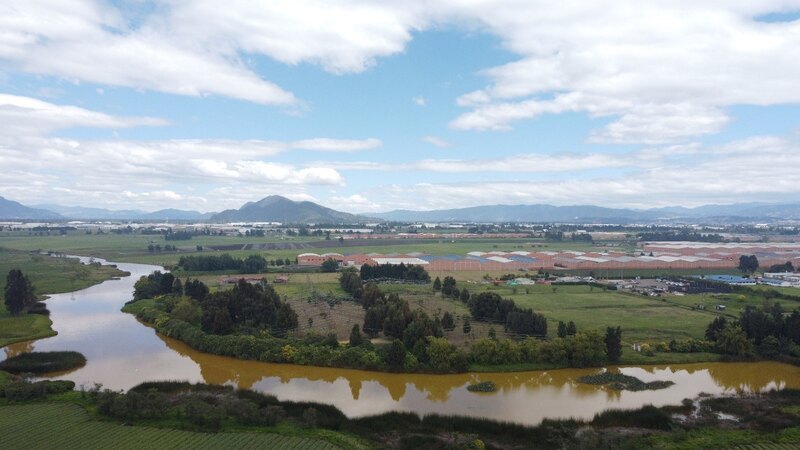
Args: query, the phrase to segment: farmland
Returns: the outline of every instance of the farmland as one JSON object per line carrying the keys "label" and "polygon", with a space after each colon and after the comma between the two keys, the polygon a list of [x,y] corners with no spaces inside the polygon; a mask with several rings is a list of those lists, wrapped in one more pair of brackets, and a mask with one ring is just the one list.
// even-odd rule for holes
{"label": "farmland", "polygon": [[[66,449],[71,448],[92,449],[183,448],[206,449],[233,448],[266,448],[333,449],[338,447],[323,440],[270,433],[205,433],[141,426],[126,426],[116,423],[93,420],[80,406],[67,403],[41,403],[0,407],[0,448],[8,449],[39,448]],[[32,434],[31,429],[38,430]]]}

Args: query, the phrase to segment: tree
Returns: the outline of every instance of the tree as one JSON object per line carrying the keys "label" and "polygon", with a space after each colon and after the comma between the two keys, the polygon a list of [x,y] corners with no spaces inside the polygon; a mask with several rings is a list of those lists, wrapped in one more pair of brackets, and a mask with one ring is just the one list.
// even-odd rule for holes
{"label": "tree", "polygon": [[329,258],[322,263],[321,267],[321,271],[324,272],[329,273],[336,272],[338,268],[338,264],[335,259]]}
{"label": "tree", "polygon": [[605,338],[605,349],[608,360],[613,363],[618,362],[621,356],[622,351],[621,334],[621,327],[617,326],[618,327],[607,327]]}
{"label": "tree", "polygon": [[455,322],[453,316],[450,312],[445,312],[442,318],[441,323],[443,329],[448,331],[452,331],[455,327]]}
{"label": "tree", "polygon": [[728,323],[717,335],[717,348],[721,353],[738,356],[748,354],[751,349],[751,344],[748,340],[744,331],[740,325],[733,323]]}
{"label": "tree", "polygon": [[434,281],[432,287],[435,292],[441,291],[442,285],[440,278],[437,276]]}
{"label": "tree", "polygon": [[572,321],[567,322],[566,331],[567,336],[573,336],[577,334],[577,329],[575,323]]}
{"label": "tree", "polygon": [[492,326],[490,326],[488,333],[488,337],[491,339],[496,339],[496,331],[494,327]]}
{"label": "tree", "polygon": [[4,294],[4,299],[6,308],[11,315],[18,316],[36,303],[36,298],[34,294],[34,289],[27,276],[23,274],[21,270],[17,269],[13,269],[8,272]]}
{"label": "tree", "polygon": [[387,364],[391,369],[396,370],[402,369],[405,360],[406,354],[406,350],[404,344],[400,340],[396,339],[392,341],[392,342],[387,353],[386,360]]}
{"label": "tree", "polygon": [[446,276],[442,283],[441,290],[442,296],[452,296],[456,287],[456,280],[450,276]]}
{"label": "tree", "polygon": [[350,347],[355,347],[361,345],[363,342],[363,338],[360,331],[358,324],[354,324],[351,331],[349,338],[349,343]]}
{"label": "tree", "polygon": [[470,294],[469,291],[465,288],[464,287],[461,291],[460,295],[460,299],[463,303],[467,304],[470,298]]}
{"label": "tree", "polygon": [[462,330],[464,334],[469,334],[471,331],[471,323],[470,318],[469,316],[465,316],[463,320],[463,323]]}
{"label": "tree", "polygon": [[745,273],[753,273],[758,269],[759,265],[759,261],[755,255],[740,255],[738,269]]}
{"label": "tree", "polygon": [[710,341],[716,341],[718,333],[722,330],[727,326],[728,322],[726,318],[722,316],[718,316],[709,324],[705,332],[705,338]]}
{"label": "tree", "polygon": [[565,338],[567,335],[566,325],[563,321],[559,321],[557,329],[557,334],[559,338]]}

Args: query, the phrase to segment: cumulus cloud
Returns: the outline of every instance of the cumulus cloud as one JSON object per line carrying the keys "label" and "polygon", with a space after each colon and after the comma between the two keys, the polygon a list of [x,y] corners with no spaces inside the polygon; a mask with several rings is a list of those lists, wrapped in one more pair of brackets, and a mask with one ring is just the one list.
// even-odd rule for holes
{"label": "cumulus cloud", "polygon": [[426,99],[422,96],[415,96],[417,97],[413,97],[412,100],[417,106],[424,107],[428,104],[427,103]]}
{"label": "cumulus cloud", "polygon": [[544,114],[582,112],[594,117],[610,117],[614,122],[592,134],[591,141],[621,143],[639,142],[652,143],[667,142],[718,132],[728,121],[726,107],[740,104],[759,105],[800,103],[800,87],[791,81],[800,77],[800,66],[789,62],[800,57],[800,22],[767,23],[756,20],[759,15],[792,7],[792,2],[776,0],[760,2],[700,2],[642,3],[632,7],[627,3],[611,1],[586,2],[568,1],[545,5],[540,2],[517,3],[515,7],[490,7],[486,2],[472,3],[472,13],[483,12],[480,20],[489,31],[501,37],[506,47],[521,56],[519,60],[486,70],[484,74],[492,81],[488,87],[462,95],[457,104],[472,109],[450,122],[453,128],[479,130],[508,130],[516,121],[536,118]]}
{"label": "cumulus cloud", "polygon": [[366,197],[360,194],[355,194],[348,196],[331,196],[326,204],[332,208],[352,212],[360,213],[381,211],[385,208],[378,203],[373,202]]}
{"label": "cumulus cloud", "polygon": [[[250,55],[262,55],[290,66],[308,62],[334,74],[364,72],[379,58],[401,53],[415,33],[442,26],[495,35],[518,60],[482,71],[489,82],[485,87],[462,95],[456,103],[469,109],[451,122],[452,128],[470,130],[509,130],[516,121],[534,119],[544,114],[578,112],[612,121],[590,135],[593,143],[668,142],[718,132],[728,121],[727,108],[733,105],[774,105],[800,102],[800,64],[800,20],[766,23],[757,18],[768,13],[798,11],[796,0],[701,2],[685,0],[631,4],[614,0],[553,2],[508,0],[405,2],[290,0],[267,1],[231,0],[165,1],[146,13],[97,0],[9,0],[0,5],[0,57],[13,69],[76,81],[84,81],[193,96],[217,95],[266,104],[299,105],[296,95],[269,81],[270,73],[261,73],[247,62]],[[423,107],[426,100],[420,96],[411,100]]]}

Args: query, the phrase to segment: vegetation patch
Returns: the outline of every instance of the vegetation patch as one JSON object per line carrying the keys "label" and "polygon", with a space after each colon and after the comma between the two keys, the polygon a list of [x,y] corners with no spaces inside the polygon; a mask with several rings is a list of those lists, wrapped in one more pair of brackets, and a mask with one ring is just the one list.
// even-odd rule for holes
{"label": "vegetation patch", "polygon": [[583,376],[578,378],[578,382],[586,384],[599,385],[606,385],[611,388],[617,390],[641,391],[648,390],[660,390],[671,386],[675,383],[671,381],[665,381],[661,380],[649,382],[645,382],[635,377],[618,373],[604,372],[600,374]]}
{"label": "vegetation patch", "polygon": [[496,386],[494,382],[488,381],[478,383],[469,385],[467,388],[468,391],[475,392],[485,392],[487,393],[496,391]]}
{"label": "vegetation patch", "polygon": [[84,366],[86,363],[86,357],[80,353],[71,351],[62,351],[58,352],[36,352],[24,353],[0,362],[0,369],[12,373],[33,373],[37,374],[69,370]]}

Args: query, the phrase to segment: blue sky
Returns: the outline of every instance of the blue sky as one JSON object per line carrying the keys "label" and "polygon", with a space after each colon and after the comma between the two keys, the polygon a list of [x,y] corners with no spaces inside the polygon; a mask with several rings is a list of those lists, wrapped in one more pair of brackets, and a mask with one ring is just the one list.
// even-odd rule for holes
{"label": "blue sky", "polygon": [[499,203],[591,204],[635,208],[754,201],[780,202],[797,200],[800,189],[800,15],[799,1],[676,2],[666,5],[612,2],[439,1],[418,5],[399,2],[233,1],[228,2],[11,0],[0,6],[0,77],[0,195],[29,204],[54,203],[112,208],[222,210],[275,193],[352,212],[447,208]]}

